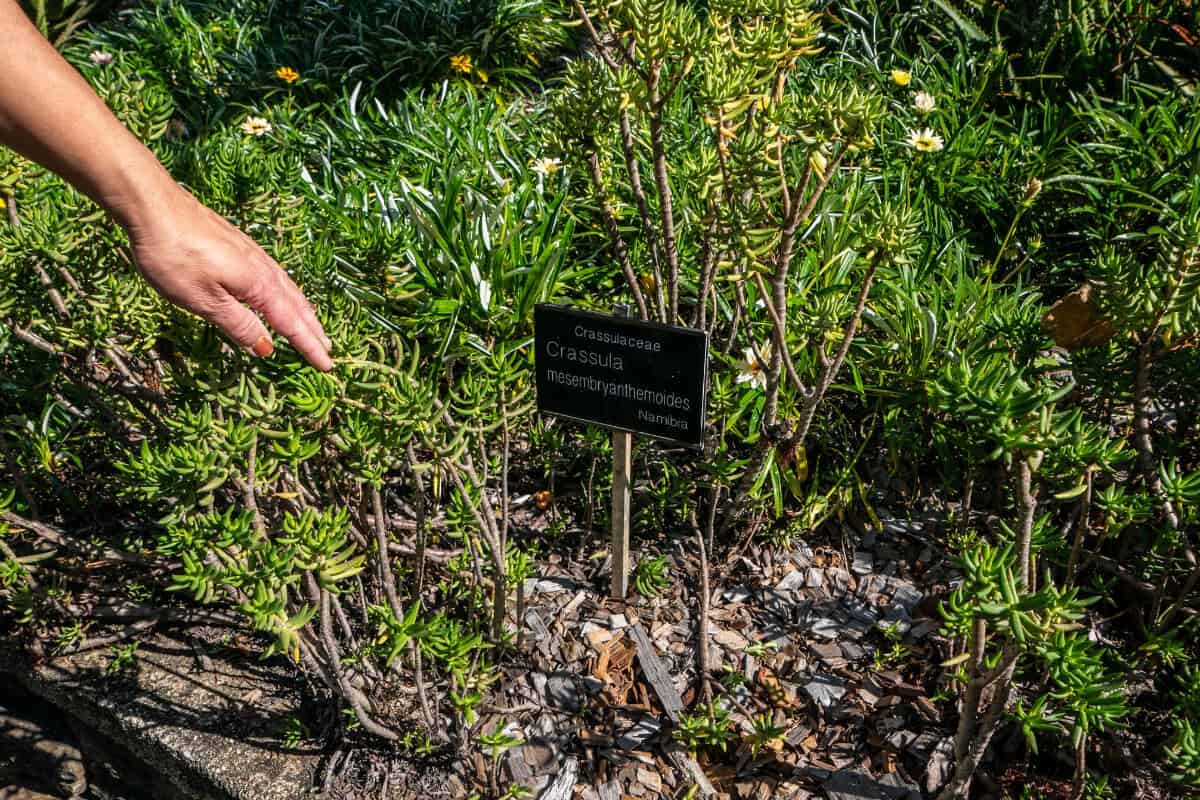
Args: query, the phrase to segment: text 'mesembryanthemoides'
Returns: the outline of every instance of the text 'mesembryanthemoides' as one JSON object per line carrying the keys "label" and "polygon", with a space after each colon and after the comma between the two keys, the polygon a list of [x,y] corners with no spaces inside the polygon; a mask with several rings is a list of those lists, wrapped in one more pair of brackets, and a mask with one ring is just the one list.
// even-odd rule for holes
{"label": "text 'mesembryanthemoides'", "polygon": [[539,410],[546,413],[697,446],[703,442],[707,373],[707,335],[700,331],[550,305],[539,305],[535,310],[535,363]]}

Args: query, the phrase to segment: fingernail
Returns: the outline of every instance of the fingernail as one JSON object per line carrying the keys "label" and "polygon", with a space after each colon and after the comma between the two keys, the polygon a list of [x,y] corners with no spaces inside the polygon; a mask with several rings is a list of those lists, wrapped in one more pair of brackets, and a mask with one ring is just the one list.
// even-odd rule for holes
{"label": "fingernail", "polygon": [[333,344],[331,340],[328,336],[322,335],[321,339],[327,352],[332,350]]}
{"label": "fingernail", "polygon": [[271,341],[268,337],[263,336],[258,339],[253,348],[253,352],[260,357],[265,357],[270,356],[273,352],[273,345]]}

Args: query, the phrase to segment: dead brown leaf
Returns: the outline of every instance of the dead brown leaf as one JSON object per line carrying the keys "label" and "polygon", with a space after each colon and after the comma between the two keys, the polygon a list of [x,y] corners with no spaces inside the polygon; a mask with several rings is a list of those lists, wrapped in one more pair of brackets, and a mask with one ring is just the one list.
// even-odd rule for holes
{"label": "dead brown leaf", "polygon": [[1042,318],[1042,328],[1052,336],[1057,345],[1068,350],[1104,344],[1114,336],[1114,330],[1110,322],[1104,318],[1095,299],[1095,289],[1092,284],[1086,284],[1059,299]]}

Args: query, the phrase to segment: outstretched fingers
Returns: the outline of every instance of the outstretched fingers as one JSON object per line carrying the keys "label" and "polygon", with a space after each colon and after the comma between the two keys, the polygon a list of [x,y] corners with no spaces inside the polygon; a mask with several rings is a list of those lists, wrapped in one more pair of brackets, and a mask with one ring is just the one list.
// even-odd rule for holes
{"label": "outstretched fingers", "polygon": [[[258,312],[269,326],[285,338],[311,365],[326,372],[334,366],[328,352],[331,345],[311,305],[286,273],[272,260],[264,254],[264,258],[255,262],[259,270],[251,291],[245,294],[244,299],[254,311]],[[268,337],[265,347],[256,341],[250,342],[249,322],[236,331],[213,319],[241,344],[259,355],[269,355],[272,350]],[[265,336],[266,332],[255,314],[235,299],[235,294],[230,293],[229,300],[258,323],[258,327]]]}
{"label": "outstretched fingers", "polygon": [[217,303],[202,313],[207,320],[221,329],[237,344],[261,357],[271,356],[274,349],[269,332],[256,314],[227,292]]}
{"label": "outstretched fingers", "polygon": [[311,332],[322,344],[327,353],[332,349],[332,342],[326,334],[312,304],[295,283],[282,269],[277,266],[287,291],[291,297],[292,301],[299,310],[302,320]]}
{"label": "outstretched fingers", "polygon": [[285,282],[286,278],[280,269],[279,274],[283,280],[276,279],[276,289],[260,299],[257,309],[271,327],[285,337],[307,361],[319,370],[328,371],[334,366],[325,346],[324,334],[311,309],[297,291],[291,291]]}

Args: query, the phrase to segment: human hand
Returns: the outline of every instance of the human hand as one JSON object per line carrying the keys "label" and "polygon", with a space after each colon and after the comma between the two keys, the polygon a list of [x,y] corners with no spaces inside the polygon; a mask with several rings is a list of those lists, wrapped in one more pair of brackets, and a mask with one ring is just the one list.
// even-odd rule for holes
{"label": "human hand", "polygon": [[331,370],[330,343],[309,301],[282,268],[249,237],[176,185],[158,194],[153,210],[123,220],[138,268],[149,283],[169,301],[196,314],[223,330],[234,342],[262,357],[274,352],[270,334],[256,312],[276,331],[285,337],[308,362],[321,371]]}
{"label": "human hand", "polygon": [[256,243],[200,203],[171,178],[152,153],[126,129],[76,71],[69,66],[38,31],[15,2],[0,1],[0,142],[59,174],[107,210],[128,233],[136,263],[150,284],[169,300],[218,326],[240,345],[264,357],[273,351],[271,337],[256,311],[317,369],[330,370],[329,342],[310,304],[285,272]]}

